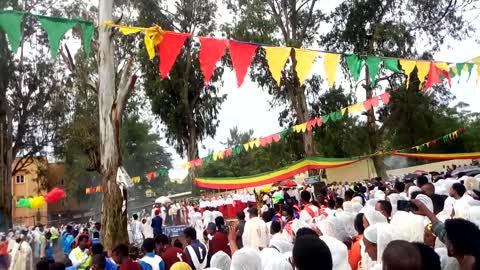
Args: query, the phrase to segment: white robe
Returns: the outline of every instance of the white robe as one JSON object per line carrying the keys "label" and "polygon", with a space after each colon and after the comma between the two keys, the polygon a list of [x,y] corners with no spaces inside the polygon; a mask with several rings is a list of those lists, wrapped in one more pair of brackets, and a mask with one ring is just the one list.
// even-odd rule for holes
{"label": "white robe", "polygon": [[33,257],[32,250],[30,246],[27,242],[23,241],[22,240],[21,244],[15,243],[11,253],[10,252],[11,259],[11,263],[9,269],[10,270],[27,270],[34,269],[33,266]]}
{"label": "white robe", "polygon": [[146,223],[144,224],[142,224],[142,232],[145,238],[153,238],[153,228],[151,226],[151,218],[147,218]]}
{"label": "white robe", "polygon": [[249,220],[245,223],[244,231],[242,237],[244,247],[249,247],[254,249],[259,250],[259,248],[263,248],[268,247],[269,239],[269,231],[266,224],[263,220],[258,217],[254,217]]}

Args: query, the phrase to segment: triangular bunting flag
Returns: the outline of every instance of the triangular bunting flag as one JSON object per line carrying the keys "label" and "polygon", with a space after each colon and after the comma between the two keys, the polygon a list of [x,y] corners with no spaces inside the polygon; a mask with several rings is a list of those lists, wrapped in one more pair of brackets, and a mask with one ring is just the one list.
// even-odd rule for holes
{"label": "triangular bunting flag", "polygon": [[376,77],[380,69],[380,63],[382,60],[381,58],[377,57],[367,57],[366,62],[366,64],[368,67],[369,76],[371,81],[371,86],[375,86],[376,84]]}
{"label": "triangular bunting flag", "polygon": [[461,76],[462,71],[465,64],[466,63],[457,63],[456,66],[456,72],[459,77]]}
{"label": "triangular bunting flag", "polygon": [[437,66],[432,63],[431,64],[430,69],[428,75],[427,81],[424,88],[425,90],[423,91],[428,91],[429,88],[434,85],[438,83],[441,83],[442,81],[440,77],[440,70]]}
{"label": "triangular bunting flag", "polygon": [[229,49],[232,62],[236,75],[238,88],[243,84],[244,79],[255,53],[258,46],[246,43],[238,42],[230,40],[229,43]]}
{"label": "triangular bunting flag", "polygon": [[238,145],[234,147],[233,150],[233,155],[237,155],[241,153],[242,151],[243,153],[244,147],[242,145]]}
{"label": "triangular bunting flag", "polygon": [[340,54],[330,53],[324,53],[324,67],[326,74],[326,75],[328,82],[329,88],[332,88],[335,82],[336,78],[337,71],[337,67],[339,60]]}
{"label": "triangular bunting flag", "polygon": [[76,22],[66,19],[41,16],[37,15],[36,17],[40,23],[42,27],[47,33],[50,47],[50,51],[52,58],[55,58],[57,54],[61,39],[62,39],[65,33],[75,26]]}
{"label": "triangular bunting flag", "polygon": [[272,75],[272,76],[277,83],[278,86],[280,86],[281,80],[281,73],[290,55],[291,48],[287,47],[263,47],[266,53],[265,57],[268,63],[269,69]]}
{"label": "triangular bunting flag", "polygon": [[300,84],[301,85],[303,85],[306,78],[309,74],[314,61],[318,54],[319,53],[314,51],[301,49],[294,49],[295,51],[296,66],[295,67]]}
{"label": "triangular bunting flag", "polygon": [[146,177],[148,181],[150,181],[155,178],[157,177],[156,172],[150,172],[146,174]]}
{"label": "triangular bunting flag", "polygon": [[133,183],[139,183],[141,179],[140,176],[135,176],[131,178]]}
{"label": "triangular bunting flag", "polygon": [[430,68],[431,62],[425,61],[417,61],[416,65],[418,72],[417,70],[417,75],[420,82],[420,87],[422,86],[425,81],[425,80]]}
{"label": "triangular bunting flag", "polygon": [[350,72],[355,81],[357,81],[359,78],[362,67],[362,65],[363,59],[357,55],[355,54],[346,54],[345,57],[346,62]]}
{"label": "triangular bunting flag", "polygon": [[342,108],[341,111],[342,115],[344,115],[348,109],[348,107],[344,107],[346,108]]}
{"label": "triangular bunting flag", "polygon": [[84,51],[87,58],[89,57],[91,50],[91,44],[94,33],[94,26],[93,22],[85,22],[83,21],[79,23],[82,29],[82,38],[84,47]]}
{"label": "triangular bunting flag", "polygon": [[363,103],[364,109],[367,111],[372,109],[372,106],[371,99],[367,99],[369,100],[365,100]]}
{"label": "triangular bunting flag", "polygon": [[230,147],[229,149],[227,149],[224,151],[225,155],[225,157],[229,157],[232,156],[233,151]]}
{"label": "triangular bunting flag", "polygon": [[358,103],[354,104],[348,107],[349,114],[350,113],[362,112],[364,110],[364,106],[363,103]]}
{"label": "triangular bunting flag", "polygon": [[480,81],[480,64],[477,64],[477,83],[479,83]]}
{"label": "triangular bunting flag", "polygon": [[371,103],[373,108],[374,108],[378,107],[379,103],[379,97],[377,96],[375,96],[370,99],[370,103]]}
{"label": "triangular bunting flag", "polygon": [[456,76],[458,72],[457,73],[457,69],[456,65],[452,65],[454,66],[451,66],[449,71],[450,75],[451,78],[452,76],[452,78]]}
{"label": "triangular bunting flag", "polygon": [[416,63],[414,60],[410,60],[400,59],[399,62],[407,77],[406,79],[407,85],[407,89],[408,89],[410,78],[410,76],[412,72],[415,67]]}
{"label": "triangular bunting flag", "polygon": [[157,45],[157,49],[159,57],[159,69],[160,75],[162,80],[167,77],[168,74],[175,62],[187,37],[186,34],[170,32],[165,32],[163,36],[163,40]]}
{"label": "triangular bunting flag", "polygon": [[435,62],[435,66],[440,69],[442,70],[449,71],[449,65],[445,62]]}
{"label": "triangular bunting flag", "polygon": [[272,135],[272,140],[275,142],[279,142],[281,140],[281,136],[280,133],[277,133]]}
{"label": "triangular bunting flag", "polygon": [[341,119],[342,119],[343,115],[341,111],[339,110],[334,112],[333,112],[328,115],[330,115],[330,119],[333,121],[337,121]]}
{"label": "triangular bunting flag", "polygon": [[205,164],[210,162],[213,158],[213,156],[211,155],[209,155],[205,157],[201,160],[203,160],[202,163]]}
{"label": "triangular bunting flag", "polygon": [[293,128],[287,128],[289,129],[282,130],[280,133],[281,138],[285,138],[285,136],[293,131]]}
{"label": "triangular bunting flag", "polygon": [[306,129],[307,131],[311,131],[316,125],[316,120],[314,119],[310,119],[312,120],[307,121]]}
{"label": "triangular bunting flag", "polygon": [[317,127],[321,127],[323,123],[323,121],[322,117],[317,118],[316,119],[315,118],[316,122]]}
{"label": "triangular bunting flag", "polygon": [[306,131],[307,123],[303,123],[298,125],[293,126],[293,130],[294,129],[296,133],[301,133],[302,131],[302,133]]}
{"label": "triangular bunting flag", "polygon": [[322,120],[322,124],[325,123],[327,123],[329,121],[330,115],[324,115],[326,116],[321,116]]}
{"label": "triangular bunting flag", "polygon": [[400,73],[401,71],[398,64],[399,64],[399,60],[394,58],[383,58],[383,64],[384,68],[391,71]]}
{"label": "triangular bunting flag", "polygon": [[260,146],[260,142],[258,139],[256,140],[251,141],[247,144],[249,144],[250,149],[253,149]]}
{"label": "triangular bunting flag", "polygon": [[22,32],[21,25],[23,18],[23,13],[19,12],[7,11],[0,11],[0,29],[6,33],[10,47],[13,53],[17,51],[21,41]]}
{"label": "triangular bunting flag", "polygon": [[466,80],[469,80],[471,76],[472,68],[473,70],[474,64],[472,63],[466,63],[467,68],[468,72],[468,79]]}
{"label": "triangular bunting flag", "polygon": [[199,37],[201,45],[199,55],[200,67],[204,76],[205,83],[209,83],[212,76],[216,67],[216,64],[221,58],[224,54],[228,43],[228,41],[224,39],[220,39],[204,37]]}
{"label": "triangular bunting flag", "polygon": [[385,106],[386,105],[389,103],[390,99],[390,93],[388,92],[383,93],[381,96],[380,94],[380,98]]}

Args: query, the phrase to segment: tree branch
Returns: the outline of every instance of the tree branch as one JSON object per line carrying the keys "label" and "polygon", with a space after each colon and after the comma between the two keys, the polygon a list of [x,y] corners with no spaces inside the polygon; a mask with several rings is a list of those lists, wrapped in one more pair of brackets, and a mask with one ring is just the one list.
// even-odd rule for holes
{"label": "tree branch", "polygon": [[306,22],[304,24],[301,33],[300,37],[302,41],[302,44],[305,37],[308,26],[309,25],[311,20],[313,16],[313,11],[315,4],[317,0],[312,0],[312,3],[310,7]]}
{"label": "tree branch", "polygon": [[125,107],[127,98],[130,91],[133,87],[136,81],[137,77],[134,73],[132,76],[132,69],[133,59],[131,56],[127,61],[127,62],[123,70],[122,74],[118,88],[117,95],[115,103],[117,104],[117,114],[118,119],[121,119],[121,115],[122,115]]}
{"label": "tree branch", "polygon": [[269,0],[268,2],[272,10],[272,12],[276,21],[282,32],[284,36],[285,40],[285,42],[288,38],[288,34],[286,29],[281,18],[281,17],[277,11],[274,3],[273,0]]}

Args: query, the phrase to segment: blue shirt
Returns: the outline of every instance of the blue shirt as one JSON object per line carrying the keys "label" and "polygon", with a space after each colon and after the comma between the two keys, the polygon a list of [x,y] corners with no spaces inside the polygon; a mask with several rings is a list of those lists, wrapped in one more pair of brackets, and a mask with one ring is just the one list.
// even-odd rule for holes
{"label": "blue shirt", "polygon": [[151,263],[159,263],[159,269],[162,270],[166,270],[165,263],[160,257],[153,252],[148,252],[150,253],[146,253],[144,257],[142,259],[138,260],[138,262],[141,266],[143,270],[153,270]]}
{"label": "blue shirt", "polygon": [[157,216],[152,219],[151,226],[153,229],[154,234],[155,236],[163,233],[162,226],[163,221],[161,217],[159,216]]}
{"label": "blue shirt", "polygon": [[74,237],[70,234],[68,233],[64,233],[62,236],[62,242],[64,254],[67,254],[67,256],[69,255],[72,249],[72,245],[74,241]]}
{"label": "blue shirt", "polygon": [[118,268],[118,266],[113,262],[111,258],[107,258],[106,256],[105,260],[106,258],[106,265],[105,270],[117,270]]}

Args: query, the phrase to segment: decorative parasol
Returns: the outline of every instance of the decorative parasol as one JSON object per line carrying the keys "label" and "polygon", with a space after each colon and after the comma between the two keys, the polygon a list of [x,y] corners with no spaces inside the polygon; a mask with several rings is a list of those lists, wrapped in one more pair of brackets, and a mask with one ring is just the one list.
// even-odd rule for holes
{"label": "decorative parasol", "polygon": [[160,204],[167,204],[171,202],[170,198],[169,198],[165,196],[162,196],[158,198],[155,201],[155,203]]}

